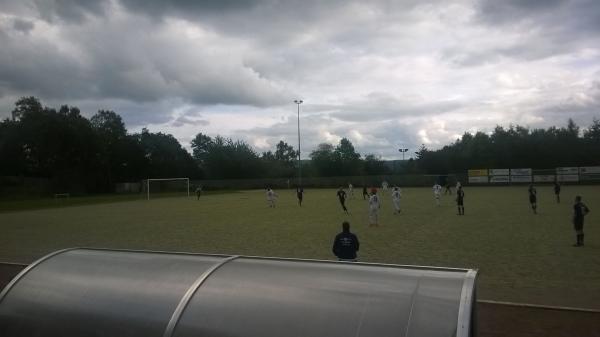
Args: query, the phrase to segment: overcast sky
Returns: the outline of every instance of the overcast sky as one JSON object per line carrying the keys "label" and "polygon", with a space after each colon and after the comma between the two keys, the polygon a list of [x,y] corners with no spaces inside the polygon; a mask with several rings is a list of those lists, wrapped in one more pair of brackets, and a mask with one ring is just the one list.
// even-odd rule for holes
{"label": "overcast sky", "polygon": [[594,0],[383,1],[183,0],[170,1],[146,0],[0,0],[0,117],[8,117],[18,97],[35,95],[47,106],[78,105],[87,117],[103,108],[120,113],[132,133],[146,127],[175,135],[185,147],[198,131],[213,136],[218,134],[248,141],[258,152],[271,149],[281,139],[297,147],[296,98],[306,101],[300,106],[303,158],[321,142],[337,143],[342,136],[350,139],[361,154],[374,153],[388,159],[401,158],[397,148],[410,148],[412,153],[422,144],[434,149],[453,141],[464,132],[491,131],[495,125],[519,124],[534,127],[565,125],[569,116],[584,127],[600,116],[600,1]]}

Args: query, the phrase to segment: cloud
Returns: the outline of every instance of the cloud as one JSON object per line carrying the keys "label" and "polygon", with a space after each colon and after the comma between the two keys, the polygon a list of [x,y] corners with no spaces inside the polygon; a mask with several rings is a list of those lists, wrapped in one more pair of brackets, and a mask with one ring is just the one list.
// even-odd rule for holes
{"label": "cloud", "polygon": [[13,23],[13,28],[18,31],[22,32],[26,34],[30,32],[34,27],[34,23],[30,21],[17,18],[16,18]]}
{"label": "cloud", "polygon": [[349,138],[361,153],[374,153],[387,158],[399,158],[398,147],[418,148],[423,142],[433,149],[449,143],[465,131],[491,131],[495,125],[523,124],[535,127],[562,123],[571,117],[584,126],[598,115],[598,78],[600,67],[600,2],[592,0],[495,1],[491,0],[421,1],[322,1],[234,0],[216,1],[101,0],[97,1],[54,0],[3,0],[0,9],[0,116],[8,116],[17,97],[35,95],[49,106],[76,105],[88,116],[103,108],[119,112],[132,132],[145,127],[173,134],[186,145],[198,132],[244,139],[261,151],[271,149],[280,139],[296,144],[296,98],[306,101],[300,106],[303,150],[306,155],[319,143]]}

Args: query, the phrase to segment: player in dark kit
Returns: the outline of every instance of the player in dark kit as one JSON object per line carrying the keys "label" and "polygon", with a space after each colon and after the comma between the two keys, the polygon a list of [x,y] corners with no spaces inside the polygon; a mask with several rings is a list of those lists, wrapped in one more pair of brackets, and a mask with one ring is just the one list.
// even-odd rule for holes
{"label": "player in dark kit", "polygon": [[561,187],[557,180],[556,182],[555,180],[554,185],[554,191],[556,198],[557,203],[560,203],[560,197]]}
{"label": "player in dark kit", "polygon": [[337,192],[337,195],[339,199],[339,201],[344,211],[344,212],[348,213],[348,211],[345,205],[346,196],[346,192],[344,191],[342,187],[341,186]]}
{"label": "player in dark kit", "polygon": [[532,185],[530,185],[528,190],[529,196],[529,201],[534,214],[537,214],[537,192],[534,186]]}
{"label": "player in dark kit", "polygon": [[452,195],[453,192],[452,191],[451,185],[449,181],[447,181],[445,187],[444,195],[445,195],[447,194]]}
{"label": "player in dark kit", "polygon": [[303,194],[304,192],[302,187],[298,187],[296,190],[297,195],[298,203],[300,207],[302,206],[303,196]]}
{"label": "player in dark kit", "polygon": [[363,187],[362,192],[363,200],[367,200],[365,199],[369,197],[369,194],[368,194],[366,185],[364,186]]}
{"label": "player in dark kit", "polygon": [[350,226],[348,222],[344,221],[342,225],[343,229],[341,233],[337,234],[334,240],[333,246],[332,250],[334,254],[339,260],[343,260],[356,261],[357,256],[356,253],[359,249],[359,241],[356,235],[350,232]]}
{"label": "player in dark kit", "polygon": [[458,210],[458,215],[464,215],[464,197],[465,195],[461,185],[457,188],[456,195],[456,199]]}
{"label": "player in dark kit", "polygon": [[590,211],[588,207],[580,200],[582,200],[581,196],[576,196],[575,201],[573,208],[574,211],[573,216],[573,222],[574,228],[576,232],[576,244],[573,245],[576,247],[584,247],[584,234],[583,230],[584,222],[584,218]]}

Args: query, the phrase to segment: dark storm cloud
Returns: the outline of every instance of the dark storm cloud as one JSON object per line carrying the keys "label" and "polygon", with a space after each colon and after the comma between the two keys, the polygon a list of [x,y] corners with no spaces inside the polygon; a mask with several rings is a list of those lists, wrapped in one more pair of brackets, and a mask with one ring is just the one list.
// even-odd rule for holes
{"label": "dark storm cloud", "polygon": [[52,22],[58,19],[70,23],[82,23],[90,15],[97,16],[106,14],[106,9],[108,5],[109,1],[105,0],[34,0],[34,4],[41,18],[47,21]]}
{"label": "dark storm cloud", "polygon": [[568,119],[571,118],[578,122],[580,126],[584,127],[591,124],[594,119],[600,119],[600,81],[595,81],[583,92],[566,98],[557,102],[550,102],[533,110],[536,114],[543,117],[546,122],[542,123],[546,126],[550,126],[558,124],[566,125]]}
{"label": "dark storm cloud", "polygon": [[23,36],[0,30],[0,95],[10,91],[19,91],[46,99],[58,98],[71,99],[122,99],[143,103],[177,97],[196,104],[235,104],[259,106],[278,104],[287,93],[284,89],[243,63],[238,56],[230,56],[237,46],[228,47],[225,39],[209,34],[205,42],[216,46],[206,48],[197,44],[190,46],[185,37],[166,34],[160,29],[173,29],[169,26],[158,26],[145,18],[133,17],[126,20],[91,20],[75,29],[59,24],[50,24],[49,30],[41,29],[36,36]]}
{"label": "dark storm cloud", "polygon": [[211,123],[207,120],[203,119],[196,119],[190,118],[184,115],[181,115],[176,118],[172,121],[170,125],[174,127],[178,127],[186,125],[199,126],[206,126],[210,124]]}
{"label": "dark storm cloud", "polygon": [[598,37],[600,33],[600,1],[590,0],[509,0],[505,1],[487,0],[480,0],[475,7],[476,11],[475,21],[494,29],[513,33],[515,38],[503,42],[499,40],[499,45],[491,48],[482,49],[457,47],[444,49],[441,56],[452,63],[459,66],[477,66],[497,62],[503,57],[529,61],[541,59],[553,56],[567,54],[582,47],[599,42]]}
{"label": "dark storm cloud", "polygon": [[394,120],[405,117],[424,117],[429,115],[447,113],[462,107],[464,103],[457,101],[443,101],[429,102],[410,100],[402,100],[385,93],[371,93],[362,100],[357,102],[342,105],[323,107],[321,108],[333,111],[328,115],[339,120],[357,122]]}
{"label": "dark storm cloud", "polygon": [[478,9],[482,20],[492,24],[513,24],[517,21],[539,17],[560,9],[564,5],[568,4],[569,0],[487,0],[481,0],[476,8]]}
{"label": "dark storm cloud", "polygon": [[18,31],[20,31],[24,33],[29,33],[34,27],[35,26],[33,22],[27,20],[19,19],[15,19],[13,23],[13,28]]}
{"label": "dark storm cloud", "polygon": [[121,4],[134,13],[145,13],[149,15],[157,17],[170,16],[197,17],[201,15],[230,12],[235,11],[245,11],[253,8],[257,6],[261,3],[274,3],[274,1],[268,1],[248,0],[244,1],[234,0],[204,0],[200,1],[194,0],[173,0],[169,1],[155,0],[120,0]]}

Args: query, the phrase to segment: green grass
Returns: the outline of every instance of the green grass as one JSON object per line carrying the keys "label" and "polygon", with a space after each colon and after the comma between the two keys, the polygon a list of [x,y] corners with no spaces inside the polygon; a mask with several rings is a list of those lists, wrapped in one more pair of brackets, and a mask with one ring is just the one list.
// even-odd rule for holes
{"label": "green grass", "polygon": [[[297,206],[294,192],[280,189],[277,209],[268,209],[263,191],[245,191],[234,193],[205,195],[198,201],[191,197],[110,202],[101,198],[98,203],[37,209],[9,211],[9,206],[0,204],[0,261],[30,262],[49,252],[62,248],[80,246],[256,255],[305,258],[332,259],[331,243],[343,220],[348,219],[361,242],[360,261],[476,268],[480,271],[478,297],[485,299],[600,308],[600,186],[563,186],[562,204],[556,204],[550,187],[538,187],[539,215],[533,215],[529,209],[527,187],[467,187],[465,200],[466,216],[457,216],[453,197],[444,196],[440,207],[435,206],[430,188],[403,188],[402,215],[393,215],[389,195],[384,197],[379,228],[367,228],[367,207],[361,196],[347,202],[351,216],[343,213],[333,190],[306,190],[304,207]],[[586,219],[586,248],[573,248],[574,234],[570,220],[573,198],[580,193],[592,211]]]}

